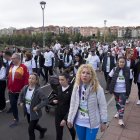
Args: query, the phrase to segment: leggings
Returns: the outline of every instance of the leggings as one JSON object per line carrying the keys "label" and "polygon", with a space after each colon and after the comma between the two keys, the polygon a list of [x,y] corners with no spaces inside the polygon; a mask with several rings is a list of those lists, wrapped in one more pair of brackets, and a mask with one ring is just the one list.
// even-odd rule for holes
{"label": "leggings", "polygon": [[119,119],[123,119],[125,107],[126,97],[126,93],[114,93],[116,103],[116,107],[119,114]]}

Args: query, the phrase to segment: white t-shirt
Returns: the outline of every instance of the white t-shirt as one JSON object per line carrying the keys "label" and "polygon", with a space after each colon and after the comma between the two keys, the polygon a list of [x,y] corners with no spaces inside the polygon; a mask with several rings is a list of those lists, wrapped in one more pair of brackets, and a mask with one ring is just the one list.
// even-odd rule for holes
{"label": "white t-shirt", "polygon": [[130,68],[131,64],[131,60],[126,60],[126,66]]}
{"label": "white t-shirt", "polygon": [[36,53],[38,49],[34,50],[36,49],[33,49],[32,54],[33,58],[32,56],[32,68],[36,68],[36,64],[34,58],[36,55]]}
{"label": "white t-shirt", "polygon": [[29,88],[28,87],[27,92],[25,97],[26,107],[27,111],[30,115],[30,109],[31,101],[34,90],[33,88],[30,92]]}
{"label": "white t-shirt", "polygon": [[[70,55],[66,55],[65,57],[64,64],[65,67],[71,66],[70,65],[72,62],[72,56]],[[67,62],[67,57],[69,57],[69,62]]]}
{"label": "white t-shirt", "polygon": [[106,46],[103,46],[104,53],[108,51],[108,45],[104,45]]}
{"label": "white t-shirt", "polygon": [[54,53],[51,51],[47,52],[45,52],[44,55],[45,61],[44,65],[48,67],[52,66],[52,58],[54,58]]}
{"label": "white t-shirt", "polygon": [[107,63],[106,68],[106,72],[110,72],[110,57],[107,57]]}
{"label": "white t-shirt", "polygon": [[32,60],[28,60],[30,61],[25,61],[24,64],[27,68],[29,72],[30,75],[32,72]]}
{"label": "white t-shirt", "polygon": [[56,43],[54,47],[54,51],[58,52],[61,48],[61,45],[58,43]]}
{"label": "white t-shirt", "polygon": [[140,47],[138,47],[136,48],[139,54],[140,57]]}
{"label": "white t-shirt", "polygon": [[88,111],[88,102],[86,98],[86,94],[85,96],[86,92],[84,91],[86,91],[84,87],[85,86],[82,86],[81,91],[80,105],[79,106],[78,113],[76,121],[76,124],[84,127],[90,128],[89,116]]}
{"label": "white t-shirt", "polygon": [[97,55],[91,56],[93,55],[89,55],[87,59],[87,63],[93,65],[91,66],[95,69],[93,70],[97,70],[98,68],[98,63],[100,63],[100,60],[98,56]]}
{"label": "white t-shirt", "polygon": [[[126,91],[125,77],[123,76],[123,72],[121,69],[118,75],[118,78],[117,78],[114,90],[114,92],[119,93],[125,93]],[[109,74],[110,77],[113,77],[114,73],[114,69],[113,68]],[[130,70],[130,79],[134,78],[133,77],[132,73],[131,72]]]}
{"label": "white t-shirt", "polygon": [[[74,74],[76,74],[78,70],[75,66],[74,68]],[[80,65],[79,64],[79,62],[76,62],[75,65],[76,66]]]}
{"label": "white t-shirt", "polygon": [[62,85],[62,90],[63,92],[68,89],[69,85],[67,87],[63,87]]}
{"label": "white t-shirt", "polygon": [[14,79],[15,73],[17,69],[19,66],[13,66],[12,71],[12,81],[14,81]]}
{"label": "white t-shirt", "polygon": [[4,79],[6,76],[6,69],[3,65],[0,70],[0,79]]}

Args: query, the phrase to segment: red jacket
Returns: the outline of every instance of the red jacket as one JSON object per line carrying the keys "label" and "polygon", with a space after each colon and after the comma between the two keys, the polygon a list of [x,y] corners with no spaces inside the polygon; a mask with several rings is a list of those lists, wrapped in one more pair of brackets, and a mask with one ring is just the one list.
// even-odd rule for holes
{"label": "red jacket", "polygon": [[24,64],[20,64],[20,65],[16,70],[14,77],[14,81],[12,81],[12,70],[13,66],[11,66],[9,71],[8,78],[8,90],[11,92],[16,92],[14,93],[19,92],[20,92],[23,87],[28,84],[29,73],[27,68]]}
{"label": "red jacket", "polygon": [[133,48],[133,55],[131,59],[134,60],[136,60],[138,57],[138,53],[136,48]]}

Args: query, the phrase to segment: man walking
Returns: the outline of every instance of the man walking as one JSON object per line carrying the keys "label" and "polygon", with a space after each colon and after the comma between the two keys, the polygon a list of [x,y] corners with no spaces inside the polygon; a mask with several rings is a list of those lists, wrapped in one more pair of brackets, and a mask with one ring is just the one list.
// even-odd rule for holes
{"label": "man walking", "polygon": [[10,128],[11,127],[17,126],[19,120],[18,113],[17,103],[19,95],[20,92],[23,87],[28,84],[28,82],[29,74],[27,68],[24,64],[21,64],[21,61],[20,54],[16,53],[14,53],[11,58],[12,60],[13,66],[11,66],[9,71],[8,78],[8,83],[9,97],[12,110],[12,111],[14,118],[13,122],[10,124]]}

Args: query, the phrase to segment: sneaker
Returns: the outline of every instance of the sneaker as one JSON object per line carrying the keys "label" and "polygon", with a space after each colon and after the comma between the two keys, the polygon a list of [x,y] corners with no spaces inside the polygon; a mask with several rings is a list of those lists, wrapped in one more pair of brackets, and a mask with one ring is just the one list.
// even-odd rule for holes
{"label": "sneaker", "polygon": [[8,126],[12,128],[17,126],[18,124],[18,120],[17,120],[13,119],[15,120]]}
{"label": "sneaker", "polygon": [[6,106],[4,109],[0,110],[0,114],[1,113],[6,111]]}
{"label": "sneaker", "polygon": [[127,98],[126,103],[127,104],[130,102]]}
{"label": "sneaker", "polygon": [[139,105],[140,105],[140,100],[138,100],[136,104]]}
{"label": "sneaker", "polygon": [[40,133],[40,139],[43,139],[45,134],[47,130],[47,128],[43,128],[43,129]]}
{"label": "sneaker", "polygon": [[119,113],[117,112],[114,117],[114,118],[118,118],[119,117]]}
{"label": "sneaker", "polygon": [[105,90],[105,94],[108,94],[110,92],[107,90]]}
{"label": "sneaker", "polygon": [[118,124],[121,126],[125,126],[123,120],[121,119],[119,119]]}

